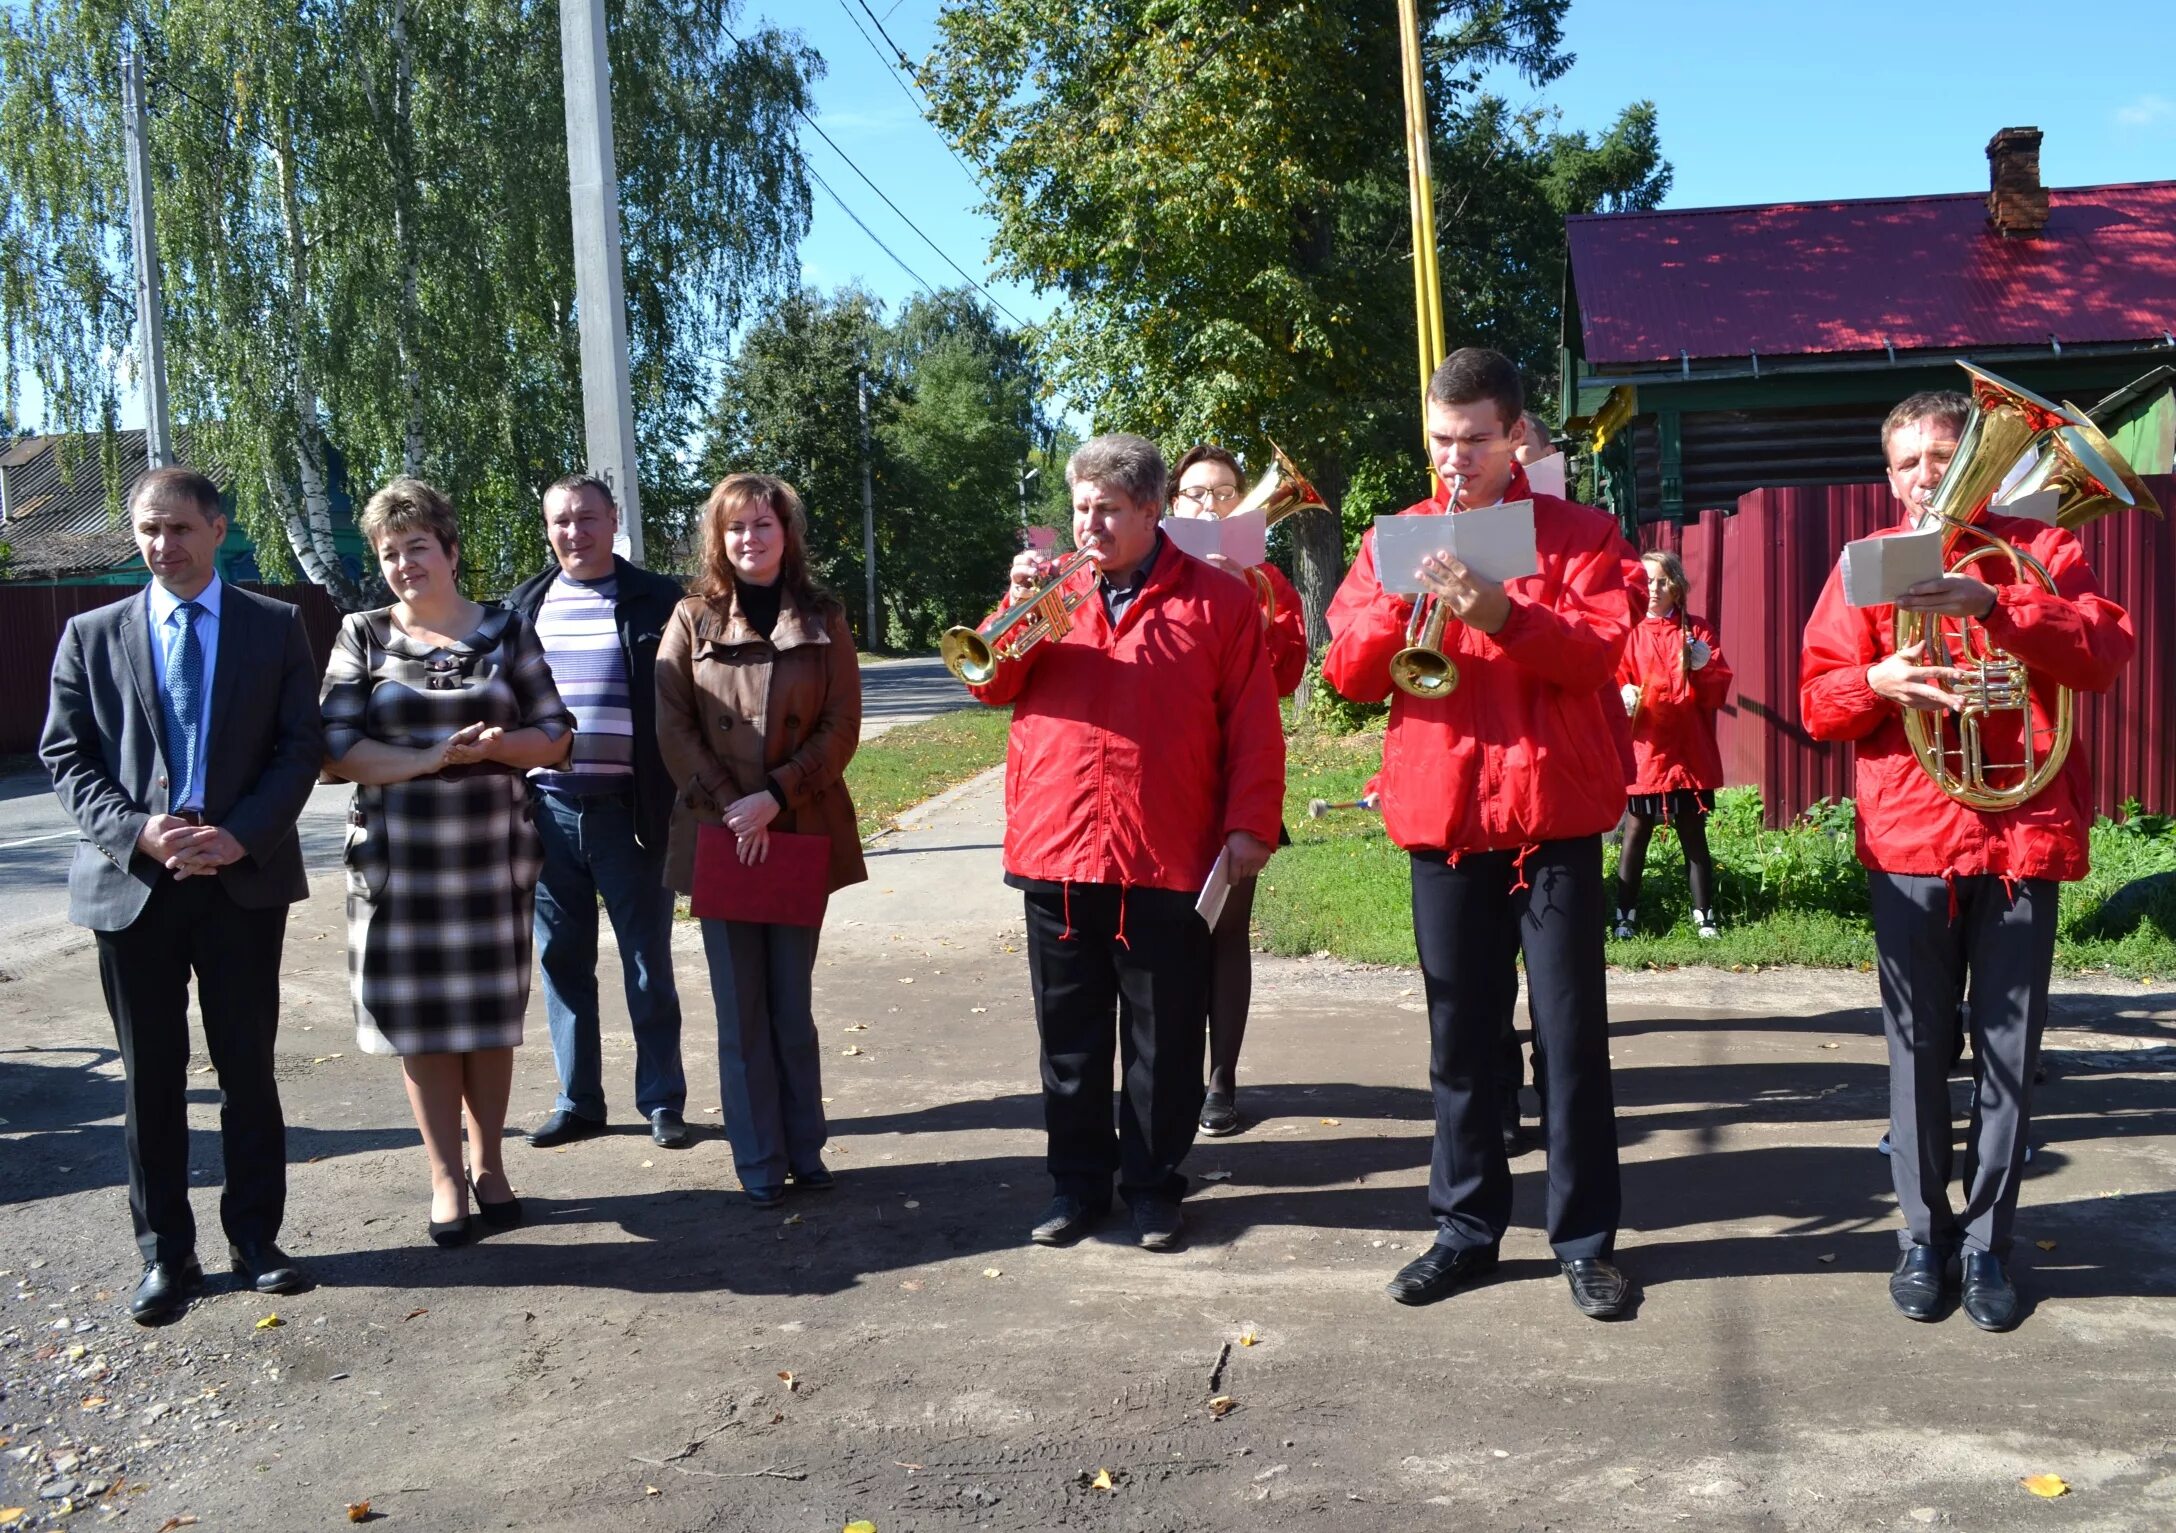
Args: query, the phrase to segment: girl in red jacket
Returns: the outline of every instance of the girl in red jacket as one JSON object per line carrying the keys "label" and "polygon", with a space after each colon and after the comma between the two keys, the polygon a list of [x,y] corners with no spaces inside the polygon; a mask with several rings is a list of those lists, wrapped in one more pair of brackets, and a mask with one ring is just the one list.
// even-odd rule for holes
{"label": "girl in red jacket", "polygon": [[1522,952],[1536,1038],[1549,1064],[1542,1081],[1548,1159],[1547,1232],[1579,1310],[1600,1319],[1623,1313],[1630,1286],[1612,1262],[1621,1203],[1604,982],[1605,897],[1599,837],[1622,817],[1626,777],[1603,709],[1631,622],[1624,571],[1637,560],[1606,514],[1532,491],[1512,454],[1525,397],[1516,368],[1493,350],[1455,351],[1431,379],[1426,407],[1431,455],[1440,482],[1464,486],[1456,504],[1441,495],[1404,513],[1433,516],[1523,499],[1533,500],[1537,571],[1498,583],[1449,558],[1430,558],[1420,578],[1450,616],[1441,647],[1459,669],[1456,687],[1427,699],[1392,691],[1389,662],[1404,645],[1413,603],[1382,588],[1370,530],[1332,605],[1324,675],[1342,695],[1359,701],[1391,700],[1381,781],[1386,830],[1410,854],[1414,927],[1428,1001],[1435,1131],[1429,1198],[1437,1229],[1433,1247],[1392,1279],[1391,1297],[1413,1305],[1437,1300],[1493,1268],[1511,1211],[1511,1178],[1499,1120],[1507,1086],[1498,1051],[1517,1000]]}
{"label": "girl in red jacket", "polygon": [[1695,926],[1701,938],[1718,938],[1713,862],[1704,828],[1723,774],[1715,734],[1715,716],[1728,694],[1733,675],[1711,626],[1684,611],[1687,579],[1678,555],[1661,549],[1643,555],[1648,591],[1647,613],[1632,631],[1616,673],[1625,707],[1631,718],[1636,774],[1630,788],[1625,831],[1617,869],[1614,936],[1626,939],[1636,934],[1638,898],[1650,838],[1658,822],[1676,830],[1687,866]]}
{"label": "girl in red jacket", "polygon": [[[1251,914],[1258,878],[1235,881],[1211,938],[1208,1089],[1199,1118],[1200,1131],[1212,1137],[1232,1136],[1242,1125],[1236,1106],[1236,1069],[1251,1003]],[[1177,462],[1170,515],[1217,519],[1229,513],[1242,497],[1240,468],[1236,456],[1218,445],[1200,444],[1189,449]],[[1309,654],[1299,596],[1283,573],[1270,563],[1257,566],[1273,594],[1274,610],[1262,627],[1278,696],[1290,696],[1301,682]],[[1205,562],[1245,580],[1245,570],[1219,554]]]}

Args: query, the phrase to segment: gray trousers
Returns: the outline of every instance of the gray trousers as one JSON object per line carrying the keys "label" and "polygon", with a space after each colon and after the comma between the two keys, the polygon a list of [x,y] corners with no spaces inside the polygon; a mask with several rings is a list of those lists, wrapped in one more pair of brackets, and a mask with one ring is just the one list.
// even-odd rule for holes
{"label": "gray trousers", "polygon": [[777,1191],[788,1173],[818,1170],[828,1131],[822,1095],[819,1039],[812,1011],[812,973],[819,933],[815,927],[705,920],[700,921],[717,1017],[719,1068],[724,1124],[738,1174],[745,1189]]}
{"label": "gray trousers", "polygon": [[[1904,1227],[1899,1243],[2008,1256],[2029,1124],[2031,1091],[2044,1029],[2057,922],[2059,883],[2043,879],[2002,879],[1989,875],[1945,879],[1870,871],[1869,882],[1890,1066],[1891,1168]],[[1967,1137],[1963,1211],[1953,1213],[1948,1196],[1953,1141],[1948,1073],[1955,1056],[1956,1015],[1969,972],[1969,1020],[1979,1084]]]}

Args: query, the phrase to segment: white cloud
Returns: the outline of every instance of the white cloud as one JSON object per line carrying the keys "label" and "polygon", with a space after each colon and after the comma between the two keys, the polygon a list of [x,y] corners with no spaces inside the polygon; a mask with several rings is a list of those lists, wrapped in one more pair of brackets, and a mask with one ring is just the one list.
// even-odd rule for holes
{"label": "white cloud", "polygon": [[2176,100],[2154,93],[2148,93],[2115,110],[2116,123],[2129,128],[2147,128],[2166,122],[2176,121]]}

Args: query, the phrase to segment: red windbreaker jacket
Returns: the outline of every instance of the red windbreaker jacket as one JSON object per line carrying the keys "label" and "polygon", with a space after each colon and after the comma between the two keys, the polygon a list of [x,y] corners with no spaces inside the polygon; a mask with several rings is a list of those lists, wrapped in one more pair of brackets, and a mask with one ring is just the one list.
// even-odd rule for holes
{"label": "red windbreaker jacket", "polygon": [[[1623,569],[1637,559],[1608,515],[1556,497],[1534,495],[1538,573],[1507,582],[1512,613],[1499,633],[1489,636],[1454,620],[1446,626],[1445,651],[1459,667],[1459,684],[1446,696],[1423,701],[1392,688],[1388,662],[1403,645],[1412,602],[1381,589],[1371,530],[1327,614],[1333,635],[1323,673],[1340,694],[1358,701],[1392,701],[1381,776],[1386,829],[1406,850],[1486,851],[1601,833],[1616,824],[1624,811],[1625,769],[1604,705],[1631,622]],[[1522,468],[1505,491],[1507,501],[1532,496]],[[1406,515],[1442,513],[1441,496],[1408,508]]]}
{"label": "red windbreaker jacket", "polygon": [[[1712,789],[1722,786],[1723,772],[1715,732],[1715,715],[1727,698],[1734,675],[1709,624],[1688,615],[1683,629],[1675,614],[1667,617],[1645,617],[1634,624],[1617,671],[1617,684],[1639,686],[1640,699],[1632,730],[1636,768],[1630,791],[1635,794],[1660,794],[1679,789]],[[1688,671],[1684,664],[1685,630],[1708,645],[1711,656],[1704,667]]]}
{"label": "red windbreaker jacket", "polygon": [[1281,720],[1258,606],[1250,586],[1165,543],[1161,546],[1146,582],[1113,631],[1089,571],[1074,577],[1091,588],[1063,639],[1039,643],[970,693],[985,704],[1013,706],[1006,775],[1005,867],[1016,878],[1198,891],[1231,831],[1244,831],[1274,847],[1281,825],[1285,759]]}
{"label": "red windbreaker jacket", "polygon": [[[1865,671],[1894,650],[1894,607],[1853,608],[1845,604],[1839,572],[1832,570],[1806,628],[1801,661],[1800,701],[1803,723],[1816,740],[1855,741],[1857,852],[1867,867],[1904,875],[2078,879],[2088,871],[2089,777],[2083,750],[2074,745],[2064,767],[2046,789],[2018,809],[1989,814],[1967,808],[1941,792],[1918,765],[1903,730],[1900,708],[1868,687]],[[2037,522],[1992,515],[1983,527],[2018,546],[2048,569],[2057,593],[2015,579],[1999,560],[1981,563],[1978,576],[1997,587],[1996,605],[1983,621],[1990,640],[2024,661],[2032,678],[2033,726],[2045,745],[2053,686],[2104,692],[2134,653],[2135,639],[2127,613],[2102,595],[2075,534]],[[2021,742],[2014,715],[1996,715],[1986,735],[1993,760],[2013,760]],[[1943,619],[1944,631],[1955,639],[1956,621]]]}
{"label": "red windbreaker jacket", "polygon": [[1265,633],[1270,655],[1275,691],[1280,698],[1293,695],[1302,681],[1309,656],[1304,615],[1299,595],[1288,578],[1275,565],[1264,562],[1260,567],[1275,596],[1275,613]]}

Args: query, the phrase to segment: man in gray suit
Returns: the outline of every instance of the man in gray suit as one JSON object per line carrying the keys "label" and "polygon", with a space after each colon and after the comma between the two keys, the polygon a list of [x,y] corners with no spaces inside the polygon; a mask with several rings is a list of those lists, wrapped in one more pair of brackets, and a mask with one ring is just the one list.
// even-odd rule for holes
{"label": "man in gray suit", "polygon": [[235,1274],[261,1293],[292,1293],[305,1279],[276,1243],[285,1203],[285,1130],[273,1070],[281,953],[289,905],[308,893],[295,827],[323,758],[315,665],[295,608],[222,583],[214,563],[227,526],[215,484],[194,470],[163,468],[143,476],[130,503],[134,534],[152,578],[144,593],[71,619],[59,643],[40,755],[81,834],[70,871],[70,920],[95,932],[103,987],[124,1063],[130,1207],[145,1266],[130,1307],[146,1325],[178,1316],[201,1281],[189,1195],[186,1101],[189,982],[194,974],[208,1049],[223,1092],[221,1126],[226,1178],[220,1213]]}

